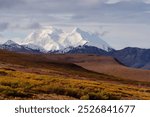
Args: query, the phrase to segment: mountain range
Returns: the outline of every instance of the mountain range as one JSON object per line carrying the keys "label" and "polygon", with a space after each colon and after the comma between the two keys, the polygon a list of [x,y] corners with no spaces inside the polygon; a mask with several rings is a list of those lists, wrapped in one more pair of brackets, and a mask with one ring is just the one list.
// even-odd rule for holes
{"label": "mountain range", "polygon": [[63,31],[60,29],[55,28],[51,27],[47,28],[49,29],[42,29],[35,32],[33,32],[26,37],[22,44],[31,44],[36,45],[40,47],[42,47],[47,51],[51,51],[62,50],[71,47],[76,47],[86,45],[90,46],[94,46],[98,48],[100,48],[107,51],[111,50],[111,48],[106,42],[102,40],[98,34],[97,34],[86,32],[78,28],[74,28],[71,32],[67,32]]}
{"label": "mountain range", "polygon": [[3,49],[11,51],[19,52],[32,53],[41,53],[46,51],[44,49],[37,47],[39,46],[29,44],[27,45],[21,45],[11,40],[9,40],[3,44],[0,44],[0,49]]}
{"label": "mountain range", "polygon": [[126,66],[137,68],[148,69],[150,69],[150,49],[145,49],[129,47],[125,48],[121,50],[116,50],[112,48],[109,44],[102,40],[98,34],[91,33],[80,30],[82,29],[76,28],[70,32],[65,32],[60,29],[52,28],[54,27],[50,27],[47,29],[43,29],[33,32],[23,40],[23,42],[19,44],[11,40],[9,40],[6,42],[0,45],[0,49],[5,49],[11,51],[27,53],[39,53],[37,54],[44,53],[63,54],[92,54],[108,56],[112,56],[122,64]]}

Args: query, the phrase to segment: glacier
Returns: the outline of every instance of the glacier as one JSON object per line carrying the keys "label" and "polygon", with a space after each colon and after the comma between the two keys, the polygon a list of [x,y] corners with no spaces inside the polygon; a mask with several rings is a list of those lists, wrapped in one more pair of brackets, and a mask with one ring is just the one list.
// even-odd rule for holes
{"label": "glacier", "polygon": [[85,46],[83,45],[94,46],[98,48],[102,49],[106,51],[109,51],[112,47],[108,46],[110,45],[105,42],[105,41],[101,39],[99,35],[94,33],[84,31],[79,28],[75,28],[70,32],[66,32],[60,29],[55,28],[51,26],[49,27],[44,29],[40,29],[37,31],[33,32],[26,37],[22,43],[22,45],[33,45],[39,47],[41,47],[42,52],[43,50],[43,49],[47,51],[52,51],[61,50],[72,47]]}

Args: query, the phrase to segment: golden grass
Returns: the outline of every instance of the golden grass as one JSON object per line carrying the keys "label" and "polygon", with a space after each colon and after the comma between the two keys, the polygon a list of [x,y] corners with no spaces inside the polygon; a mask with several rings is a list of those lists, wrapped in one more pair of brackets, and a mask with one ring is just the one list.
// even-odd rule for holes
{"label": "golden grass", "polygon": [[[4,73],[8,75],[0,76],[0,94],[7,99],[7,98],[16,99],[16,97],[19,97],[25,99],[37,99],[33,97],[36,95],[51,94],[55,94],[59,95],[66,96],[78,99],[150,99],[150,92],[149,94],[150,89],[148,88],[140,88],[133,86],[128,86],[121,84],[118,85],[101,81],[96,81],[84,80],[74,79],[70,77],[67,77],[55,75],[40,75],[31,73],[27,73],[18,71],[13,71],[2,69],[0,69],[0,73]],[[41,97],[37,97],[38,100]]]}

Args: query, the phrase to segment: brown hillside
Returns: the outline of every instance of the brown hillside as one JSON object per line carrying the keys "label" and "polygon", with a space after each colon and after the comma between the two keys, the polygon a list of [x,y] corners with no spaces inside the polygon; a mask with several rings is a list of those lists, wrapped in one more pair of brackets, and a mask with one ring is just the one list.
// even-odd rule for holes
{"label": "brown hillside", "polygon": [[[93,55],[83,55],[79,54],[73,55],[66,55],[36,54],[24,54],[11,52],[0,50],[0,99],[150,99],[150,82],[147,82],[146,77],[142,79],[135,77],[137,73],[145,75],[147,72],[149,75],[149,71],[139,70],[125,67],[121,65],[111,57],[105,57]],[[128,77],[125,76],[128,74]],[[143,81],[136,81],[141,80]]]}
{"label": "brown hillside", "polygon": [[110,57],[97,56],[93,56],[93,60],[91,61],[90,57],[89,60],[82,62],[78,62],[77,65],[79,65],[86,69],[101,73],[103,73],[116,76],[119,77],[127,79],[142,81],[150,81],[150,70],[146,70],[131,68],[124,66],[118,63],[114,58]]}
{"label": "brown hillside", "polygon": [[50,60],[57,61],[69,62],[74,63],[86,69],[100,73],[102,73],[119,77],[126,79],[141,81],[150,81],[150,70],[145,70],[141,69],[131,68],[124,66],[114,59],[114,58],[106,56],[88,55],[79,54],[77,55],[53,55],[47,56]]}
{"label": "brown hillside", "polygon": [[[59,55],[41,54],[42,55],[30,54],[17,54],[13,52],[9,52],[1,50],[0,53],[0,62],[6,62],[12,64],[16,64],[23,65],[29,67],[48,67],[48,68],[53,66],[53,67],[57,66],[61,68],[62,69],[66,69],[66,68],[75,70],[76,69],[81,69],[78,67],[80,66],[86,69],[89,70],[100,73],[102,73],[115,76],[121,78],[133,80],[142,81],[150,81],[150,70],[146,70],[131,68],[124,66],[117,62],[114,58],[110,57],[101,56],[93,55],[74,54],[62,55],[64,54]],[[75,66],[74,64],[79,65],[79,66]]]}

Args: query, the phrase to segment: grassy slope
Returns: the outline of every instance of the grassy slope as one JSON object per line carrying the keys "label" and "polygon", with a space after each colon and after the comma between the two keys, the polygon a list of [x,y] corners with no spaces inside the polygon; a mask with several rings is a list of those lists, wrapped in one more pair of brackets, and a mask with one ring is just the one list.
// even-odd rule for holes
{"label": "grassy slope", "polygon": [[96,72],[103,73],[107,73],[107,74],[116,76],[126,79],[134,80],[143,81],[150,82],[150,70],[146,70],[131,68],[118,64],[116,60],[110,57],[96,57],[100,59],[98,59],[95,61],[89,61],[91,62],[87,61],[78,63],[78,65],[79,65],[85,68]]}
{"label": "grassy slope", "polygon": [[[150,93],[149,83],[145,82],[137,82],[139,81],[134,82],[129,80],[123,80],[123,79],[104,74],[89,71],[78,66],[74,64],[63,61],[54,61],[48,57],[44,55],[38,55],[18,54],[4,51],[0,51],[0,91],[1,99],[150,99]],[[147,87],[138,87],[139,83]]]}

